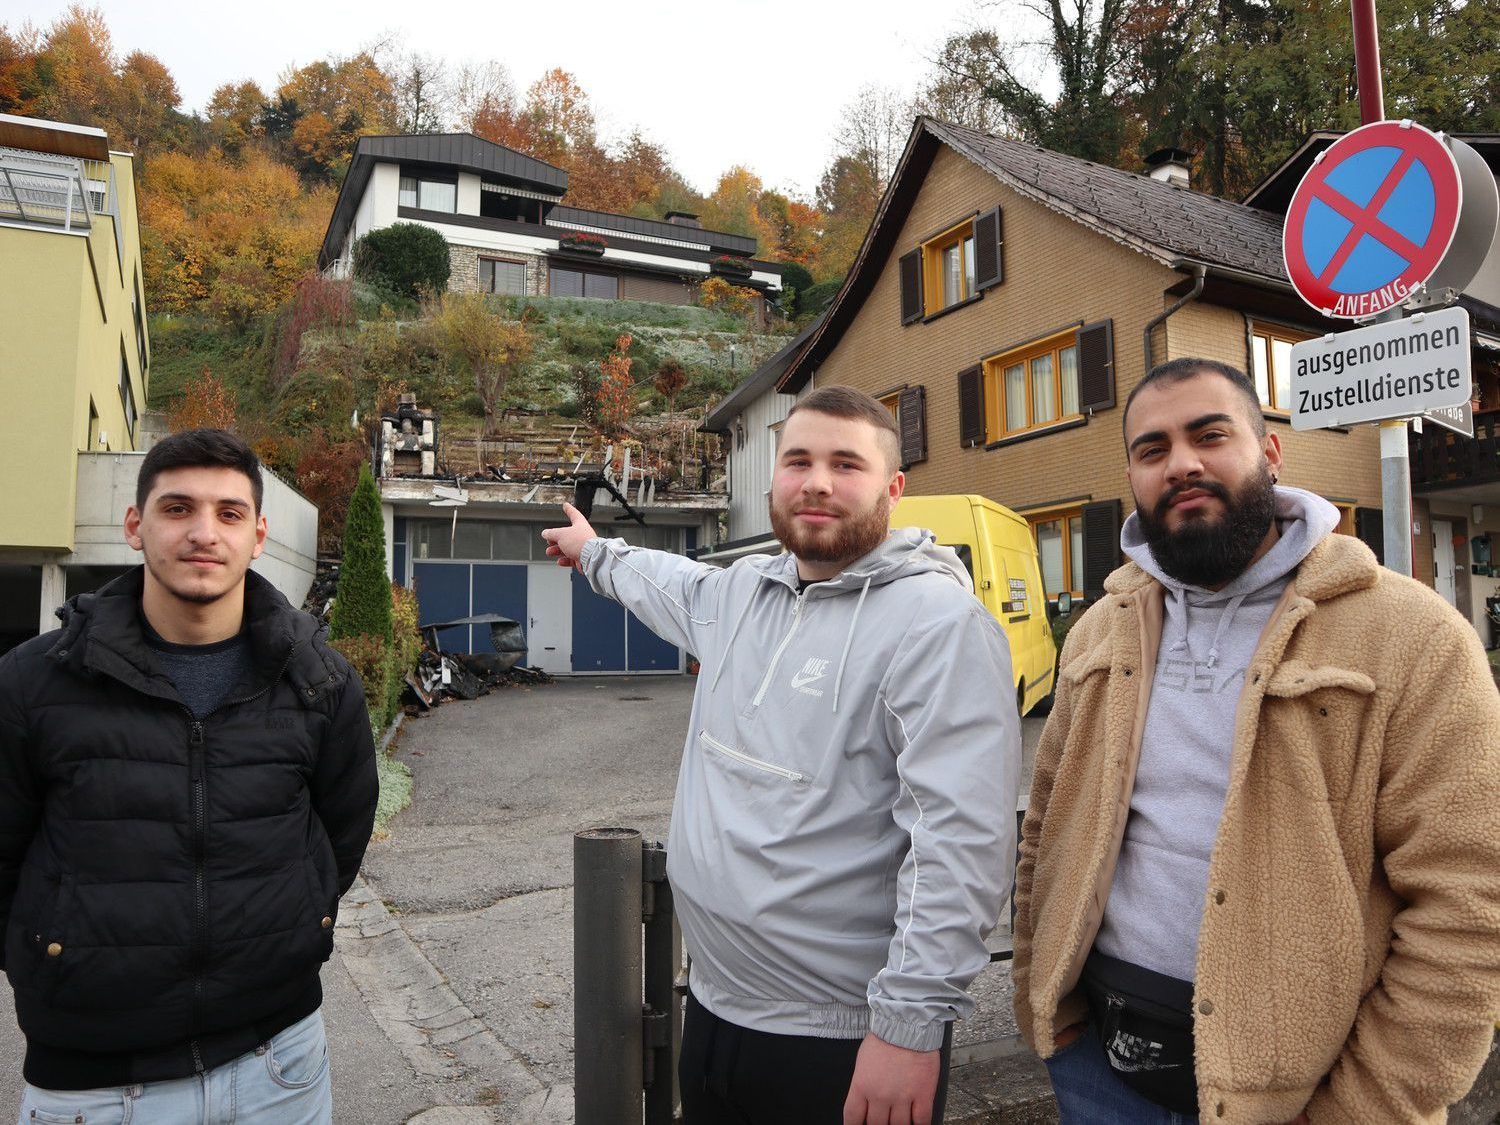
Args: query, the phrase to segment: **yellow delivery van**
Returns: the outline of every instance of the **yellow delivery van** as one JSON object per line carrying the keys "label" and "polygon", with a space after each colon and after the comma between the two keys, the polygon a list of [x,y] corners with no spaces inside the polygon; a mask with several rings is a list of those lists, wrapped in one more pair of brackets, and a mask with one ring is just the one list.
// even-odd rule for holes
{"label": "yellow delivery van", "polygon": [[1034,539],[1026,521],[1006,507],[979,495],[907,496],[903,497],[892,510],[891,527],[922,527],[934,532],[939,543],[954,548],[970,571],[976,595],[1001,625],[1009,641],[1018,709],[1023,715],[1053,694],[1056,655]]}

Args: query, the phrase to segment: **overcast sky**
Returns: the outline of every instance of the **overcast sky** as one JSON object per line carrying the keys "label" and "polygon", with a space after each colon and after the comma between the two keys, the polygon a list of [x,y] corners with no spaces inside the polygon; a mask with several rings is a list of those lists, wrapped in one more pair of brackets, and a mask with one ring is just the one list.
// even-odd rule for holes
{"label": "overcast sky", "polygon": [[[840,111],[868,83],[915,90],[943,38],[982,19],[987,25],[1013,18],[1018,0],[979,5],[976,0],[805,0],[776,3],[752,0],[641,1],[634,4],[589,0],[542,3],[501,0],[492,3],[286,0],[227,3],[178,0],[95,0],[105,14],[120,56],[138,48],[160,57],[176,78],[186,111],[201,111],[216,86],[250,78],[270,92],[284,68],[354,51],[392,34],[407,47],[454,61],[494,59],[506,65],[519,94],[547,69],[557,65],[573,73],[590,96],[606,139],[636,127],[667,150],[675,165],[699,191],[710,191],[719,174],[736,162],[748,164],[768,186],[810,195],[828,161]],[[68,0],[0,0],[0,20],[12,28],[28,20],[44,29],[68,7]]]}

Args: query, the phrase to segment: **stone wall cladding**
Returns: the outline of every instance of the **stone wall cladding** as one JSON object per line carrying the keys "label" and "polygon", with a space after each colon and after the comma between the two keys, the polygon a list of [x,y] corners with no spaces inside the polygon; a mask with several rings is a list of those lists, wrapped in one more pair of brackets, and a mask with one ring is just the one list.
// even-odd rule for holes
{"label": "stone wall cladding", "polygon": [[458,244],[449,244],[450,264],[449,291],[466,293],[479,291],[479,259],[483,257],[525,262],[526,268],[525,285],[527,295],[540,295],[545,293],[545,259],[539,256],[493,250]]}
{"label": "stone wall cladding", "polygon": [[[1177,299],[1164,292],[1184,279],[1177,273],[1013,191],[957,153],[941,148],[877,281],[838,345],[815,373],[816,385],[849,384],[876,395],[906,384],[927,386],[928,459],[907,473],[911,494],[980,493],[1015,509],[1120,497],[1125,514],[1134,509],[1125,473],[1121,425],[1124,400],[1145,372],[1143,327]],[[1090,417],[1085,425],[990,450],[959,447],[957,372],[1048,333],[1107,318],[1113,321],[1117,406]],[[897,259],[925,240],[969,216],[998,204],[1004,208],[1004,284],[985,292],[981,300],[926,323],[901,326]],[[1273,416],[1269,423],[1287,451],[1286,482],[1363,506],[1380,506],[1378,438],[1369,427],[1347,433],[1297,433]],[[1243,315],[1239,311],[1196,303],[1178,311],[1156,335],[1154,359],[1201,354],[1245,367],[1247,348]]]}

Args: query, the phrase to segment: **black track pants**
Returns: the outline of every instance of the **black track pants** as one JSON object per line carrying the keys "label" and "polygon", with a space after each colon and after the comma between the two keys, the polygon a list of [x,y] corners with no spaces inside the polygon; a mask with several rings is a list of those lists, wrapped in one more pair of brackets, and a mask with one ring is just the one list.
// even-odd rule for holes
{"label": "black track pants", "polygon": [[[682,1037],[679,1072],[684,1125],[842,1125],[844,1108],[862,1039],[834,1039],[773,1034],[746,1029],[721,1019],[702,1006],[689,991]],[[949,1023],[941,1050],[941,1068],[932,1122],[941,1125],[947,1087],[952,1027]]]}

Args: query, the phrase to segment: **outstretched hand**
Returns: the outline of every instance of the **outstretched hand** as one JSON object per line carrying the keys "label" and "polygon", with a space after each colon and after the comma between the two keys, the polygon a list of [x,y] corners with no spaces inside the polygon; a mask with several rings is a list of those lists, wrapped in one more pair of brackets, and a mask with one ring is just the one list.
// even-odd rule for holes
{"label": "outstretched hand", "polygon": [[548,544],[546,555],[556,559],[559,566],[573,567],[581,572],[580,558],[584,545],[591,539],[596,537],[596,533],[585,517],[571,503],[563,503],[563,511],[569,522],[569,526],[543,529],[541,536]]}

